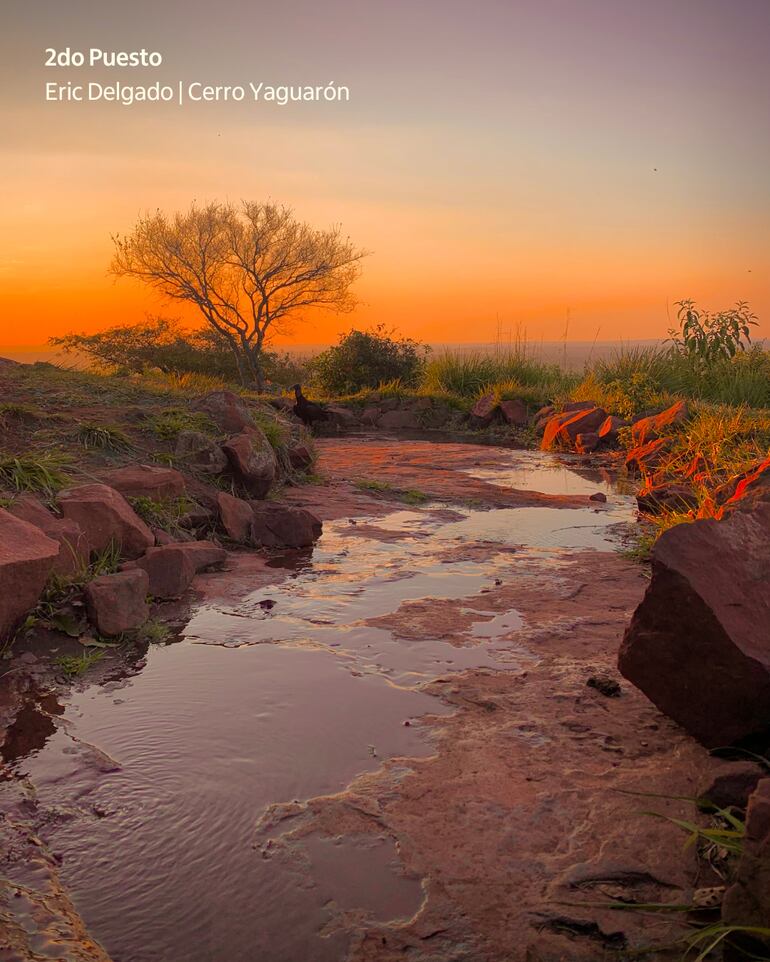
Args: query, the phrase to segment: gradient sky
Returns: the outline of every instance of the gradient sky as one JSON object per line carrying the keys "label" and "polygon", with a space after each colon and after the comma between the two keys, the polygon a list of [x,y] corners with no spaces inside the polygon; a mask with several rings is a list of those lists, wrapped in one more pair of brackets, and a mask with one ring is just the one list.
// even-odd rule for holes
{"label": "gradient sky", "polygon": [[[357,243],[373,252],[356,289],[362,303],[353,319],[358,324],[385,322],[427,341],[491,341],[499,321],[504,331],[521,324],[531,340],[561,338],[569,311],[571,339],[665,337],[668,304],[687,296],[715,309],[748,299],[770,336],[770,0],[284,0],[271,4],[258,0],[130,0],[3,0],[2,13],[0,184],[0,346],[42,344],[49,335],[139,321],[147,311],[179,314],[133,282],[108,277],[112,233],[125,232],[145,209],[186,207],[192,199],[271,199],[292,205],[300,217],[322,227],[339,222]],[[352,102],[279,106],[264,104],[137,105],[44,103],[44,81],[151,83],[179,79],[215,83],[347,84]],[[159,49],[165,62],[159,70],[44,69],[44,47]],[[352,319],[324,315],[296,325],[291,339],[299,344],[331,341]]]}

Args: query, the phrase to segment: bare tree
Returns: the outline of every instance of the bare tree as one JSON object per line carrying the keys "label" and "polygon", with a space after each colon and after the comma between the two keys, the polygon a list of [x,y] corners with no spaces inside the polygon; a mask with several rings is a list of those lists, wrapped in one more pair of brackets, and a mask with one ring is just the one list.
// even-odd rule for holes
{"label": "bare tree", "polygon": [[160,211],[140,218],[130,235],[113,237],[115,252],[110,270],[117,276],[137,277],[171,299],[194,304],[206,320],[228,342],[234,354],[242,383],[265,386],[260,359],[268,336],[286,329],[287,322],[300,317],[305,310],[316,307],[344,313],[356,307],[350,288],[360,273],[360,262],[367,252],[355,248],[337,227],[320,231],[296,220],[290,208],[244,201],[240,206],[213,203],[200,207],[193,202],[188,211],[169,216]]}

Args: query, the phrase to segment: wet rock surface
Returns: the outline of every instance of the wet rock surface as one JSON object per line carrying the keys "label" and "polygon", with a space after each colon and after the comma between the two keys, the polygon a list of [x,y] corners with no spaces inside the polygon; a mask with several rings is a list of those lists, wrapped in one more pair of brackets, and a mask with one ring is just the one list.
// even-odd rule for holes
{"label": "wet rock surface", "polygon": [[[640,819],[637,791],[693,796],[720,765],[630,685],[608,698],[621,634],[646,585],[641,570],[618,554],[617,532],[632,519],[633,504],[597,473],[558,458],[469,445],[337,439],[320,442],[323,484],[288,489],[287,502],[324,520],[324,532],[315,546],[230,555],[205,541],[178,546],[202,563],[226,563],[226,570],[197,576],[198,600],[174,644],[154,646],[130,668],[60,689],[58,711],[37,689],[57,686],[34,662],[2,678],[0,712],[8,777],[0,782],[1,830],[12,835],[2,875],[37,905],[35,946],[50,939],[63,959],[154,961],[160,958],[345,962],[483,962],[617,958],[618,947],[671,943],[671,920],[608,911],[607,898],[686,901],[696,878],[677,829],[663,820]],[[23,908],[10,889],[0,908],[21,958],[34,958]],[[427,499],[407,506],[356,482],[385,481],[394,492],[419,489]],[[665,815],[690,816],[687,802],[660,800]]]}

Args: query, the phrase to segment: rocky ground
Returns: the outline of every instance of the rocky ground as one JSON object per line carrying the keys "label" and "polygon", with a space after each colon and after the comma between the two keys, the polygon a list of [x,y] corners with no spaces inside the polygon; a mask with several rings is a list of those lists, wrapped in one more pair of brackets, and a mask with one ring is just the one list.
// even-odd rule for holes
{"label": "rocky ground", "polygon": [[[426,757],[388,757],[336,793],[295,800],[279,798],[255,816],[256,852],[282,872],[303,867],[310,839],[387,839],[397,847],[400,874],[420,882],[422,900],[414,915],[385,923],[356,906],[330,908],[324,934],[345,937],[350,962],[411,958],[418,962],[549,962],[611,958],[679,959],[685,917],[609,908],[609,903],[691,903],[712,885],[724,889],[719,858],[684,843],[682,830],[660,815],[710,822],[689,800],[720,779],[741,781],[744,799],[762,772],[714,757],[617,672],[618,651],[649,584],[649,570],[623,555],[621,530],[612,546],[545,550],[511,537],[506,547],[477,535],[435,544],[434,564],[464,561],[496,575],[489,585],[466,596],[409,598],[355,622],[357,629],[384,632],[406,651],[429,642],[466,652],[493,635],[509,662],[434,673],[413,683],[441,709],[420,719],[433,749]],[[604,492],[557,494],[502,484],[488,473],[511,458],[502,448],[370,436],[323,438],[313,484],[291,484],[294,470],[311,464],[308,440],[288,421],[281,454],[267,441],[266,426],[234,398],[212,397],[194,405],[195,423],[180,415],[178,401],[137,399],[117,410],[133,453],[141,444],[147,463],[140,471],[113,450],[88,448],[57,499],[9,498],[0,518],[21,554],[40,537],[34,594],[64,547],[85,538],[84,556],[119,532],[124,548],[118,569],[91,579],[64,608],[79,621],[74,634],[51,622],[18,636],[0,683],[0,740],[5,767],[0,782],[0,916],[3,959],[103,960],[109,957],[89,933],[63,878],[56,843],[57,826],[74,817],[40,799],[34,780],[15,775],[15,760],[34,755],[59,728],[71,687],[122,683],[143,671],[150,638],[131,634],[147,623],[146,593],[153,595],[152,619],[181,629],[197,610],[239,605],[256,589],[279,585],[310,560],[321,522],[336,523],[343,554],[354,557],[366,543],[397,547],[407,539],[430,538],[431,525],[463,518],[463,511],[537,510],[598,513],[608,510]],[[103,405],[91,409],[65,378],[46,399],[36,378],[16,375],[27,393],[5,413],[5,445],[37,452],[73,424],[52,418],[64,392],[89,425],[105,424]],[[585,405],[576,411],[543,413],[544,445],[578,446],[592,482],[612,478],[617,459],[588,452],[620,427]],[[53,657],[81,650],[84,637],[121,637],[127,643],[106,648],[85,677],[65,677]],[[75,745],[96,780],[114,770],[114,762],[98,745]],[[184,498],[184,512],[150,525],[137,511]],[[6,622],[17,621],[23,607],[15,590],[3,600]],[[744,664],[754,656],[740,636],[725,665]],[[663,662],[662,689],[677,690],[677,666]],[[407,505],[426,530],[406,530],[397,516]],[[670,423],[665,418],[636,430],[642,444]],[[717,604],[706,584],[687,605]],[[753,674],[752,705],[762,702],[762,679]],[[515,425],[529,415],[513,406],[504,419]],[[19,586],[29,584],[28,571],[10,565]],[[401,409],[369,411],[371,425]],[[655,700],[662,678],[654,672],[648,693]],[[498,417],[494,407],[473,414],[480,421]],[[756,851],[767,834],[755,819]],[[721,621],[710,642],[724,647]],[[408,579],[413,572],[395,569],[388,578]],[[762,559],[763,534],[751,529]]]}

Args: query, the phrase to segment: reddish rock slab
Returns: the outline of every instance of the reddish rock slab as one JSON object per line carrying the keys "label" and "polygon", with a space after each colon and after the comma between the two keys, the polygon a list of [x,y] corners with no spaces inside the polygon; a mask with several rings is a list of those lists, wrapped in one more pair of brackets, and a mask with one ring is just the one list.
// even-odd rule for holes
{"label": "reddish rock slab", "polygon": [[578,434],[587,434],[596,432],[608,415],[602,408],[595,407],[588,409],[582,409],[561,414],[554,417],[547,422],[541,445],[542,450],[547,450],[555,446],[557,442],[569,447],[574,446]]}
{"label": "reddish rock slab", "polygon": [[264,433],[258,429],[252,429],[232,437],[221,446],[227,457],[232,474],[238,484],[253,497],[262,498],[267,495],[276,477],[277,467],[275,455]]}
{"label": "reddish rock slab", "polygon": [[622,418],[612,415],[608,415],[597,431],[601,444],[612,445],[618,441],[618,433],[620,429],[629,425],[629,422]]}
{"label": "reddish rock slab", "polygon": [[707,785],[698,793],[699,797],[704,798],[717,807],[724,808],[736,807],[742,809],[746,808],[750,796],[764,775],[763,769],[758,764],[748,761],[726,761],[720,767],[718,771]]}
{"label": "reddish rock slab", "polygon": [[101,481],[121,493],[124,497],[147,498],[154,501],[163,501],[182,497],[185,493],[185,480],[183,475],[175,469],[155,465],[134,464],[100,473]]}
{"label": "reddish rock slab", "polygon": [[289,445],[288,452],[289,461],[292,468],[297,471],[306,471],[311,467],[314,461],[314,455],[311,449],[308,445],[301,443]]}
{"label": "reddish rock slab", "polygon": [[[770,778],[762,778],[749,800],[746,817],[746,828],[742,854],[738,863],[734,883],[726,892],[722,907],[722,919],[725,924],[763,927],[767,928],[770,917]],[[770,950],[770,937],[764,937],[763,945]],[[741,953],[734,958],[745,958]]]}
{"label": "reddish rock slab", "polygon": [[506,423],[515,426],[526,426],[528,422],[528,412],[526,403],[518,398],[513,399],[505,399],[500,401],[499,408]]}
{"label": "reddish rock slab", "polygon": [[138,568],[146,572],[148,577],[149,593],[157,599],[167,600],[181,597],[190,585],[196,572],[196,567],[192,555],[184,551],[187,542],[179,544],[170,544],[149,548],[142,557],[123,566],[123,571]]}
{"label": "reddish rock slab", "polygon": [[194,401],[191,406],[192,410],[207,414],[211,419],[224,433],[235,434],[239,433],[247,427],[254,427],[255,423],[246,405],[240,397],[232,392],[224,390],[212,392]]}
{"label": "reddish rock slab", "polygon": [[599,445],[599,437],[596,432],[580,433],[575,439],[575,449],[578,454],[589,454],[596,450]]}
{"label": "reddish rock slab", "polygon": [[219,445],[204,433],[196,431],[182,431],[177,437],[175,451],[176,457],[192,470],[209,475],[218,475],[226,470],[228,463],[227,457]]}
{"label": "reddish rock slab", "polygon": [[149,609],[146,602],[149,586],[149,578],[144,570],[138,568],[131,570],[125,570],[101,576],[87,584],[84,592],[90,620],[101,634],[115,636],[137,628],[145,622],[149,616]]}
{"label": "reddish rock slab", "polygon": [[122,556],[130,559],[138,557],[149,547],[154,546],[155,540],[151,530],[133,510],[124,497],[116,490],[104,484],[87,484],[67,489],[59,494],[59,505],[63,517],[75,521],[85,533],[91,551],[102,551],[112,543],[120,546]]}
{"label": "reddish rock slab", "polygon": [[744,501],[770,500],[770,457],[769,457],[751,469],[735,477],[716,493],[716,501],[732,507]]}
{"label": "reddish rock slab", "polygon": [[6,639],[23,616],[37,604],[60,550],[59,542],[49,538],[36,526],[0,509],[0,618],[0,638]]}
{"label": "reddish rock slab", "polygon": [[625,460],[625,466],[628,473],[632,475],[647,474],[655,470],[662,462],[670,446],[668,439],[660,438],[634,448],[627,453]]}
{"label": "reddish rock slab", "polygon": [[637,446],[641,446],[662,436],[669,433],[671,429],[689,419],[689,409],[686,401],[682,400],[677,402],[661,413],[640,419],[631,426],[632,439]]}
{"label": "reddish rock slab", "polygon": [[584,411],[588,411],[599,407],[598,403],[589,399],[584,401],[574,401],[563,403],[561,410],[565,413]]}
{"label": "reddish rock slab", "polygon": [[420,427],[420,422],[418,417],[414,411],[406,410],[395,410],[381,414],[377,422],[377,426],[384,429],[416,429]]}
{"label": "reddish rock slab", "polygon": [[708,747],[722,746],[770,727],[770,591],[770,504],[762,504],[753,512],[734,512],[722,521],[704,520],[676,526],[663,534],[652,551],[652,580],[627,629],[619,652],[620,672],[662,710]]}
{"label": "reddish rock slab", "polygon": [[174,547],[184,553],[192,562],[196,572],[200,572],[216,566],[221,566],[227,559],[227,552],[221,547],[207,540],[198,540],[189,542],[177,543]]}
{"label": "reddish rock slab", "polygon": [[58,517],[32,495],[21,495],[7,510],[16,517],[35,525],[49,537],[59,543],[59,553],[52,566],[52,571],[64,577],[68,577],[84,568],[89,562],[89,545],[82,528],[75,521]]}
{"label": "reddish rock slab", "polygon": [[253,511],[248,502],[224,492],[218,492],[216,499],[220,521],[228,536],[234,541],[241,544],[247,543],[250,539],[253,520]]}
{"label": "reddish rock slab", "polygon": [[257,546],[298,548],[311,546],[322,534],[322,524],[319,518],[307,509],[276,504],[266,504],[259,502],[251,502],[253,513],[251,533],[252,543]]}
{"label": "reddish rock slab", "polygon": [[470,414],[474,418],[484,426],[488,426],[492,421],[499,404],[496,394],[488,393],[477,399],[472,408]]}

